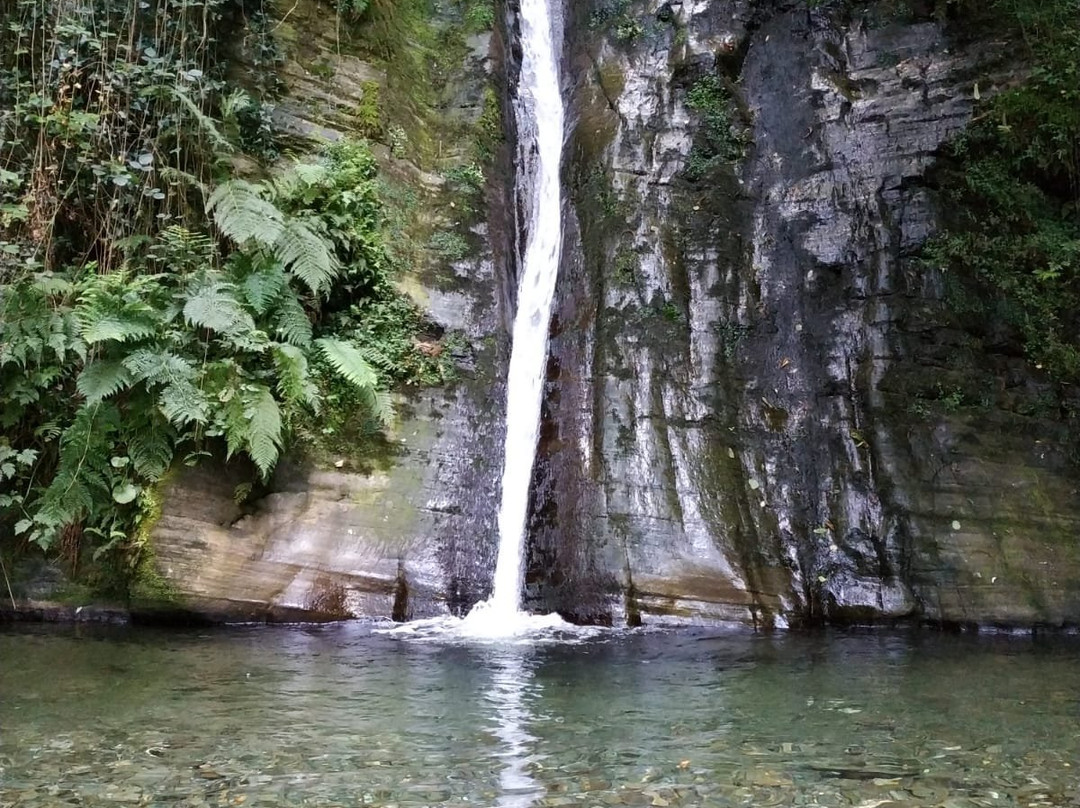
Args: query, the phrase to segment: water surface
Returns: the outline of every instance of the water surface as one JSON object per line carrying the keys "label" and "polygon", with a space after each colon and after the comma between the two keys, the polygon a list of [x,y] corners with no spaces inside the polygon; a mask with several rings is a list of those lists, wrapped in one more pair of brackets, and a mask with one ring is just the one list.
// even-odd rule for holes
{"label": "water surface", "polygon": [[0,806],[112,805],[383,806],[856,806],[860,808],[1080,805],[1080,643],[912,634],[830,634],[770,637],[741,634],[611,634],[575,645],[453,645],[378,635],[359,625],[309,629],[257,628],[195,633],[77,629],[0,632]]}

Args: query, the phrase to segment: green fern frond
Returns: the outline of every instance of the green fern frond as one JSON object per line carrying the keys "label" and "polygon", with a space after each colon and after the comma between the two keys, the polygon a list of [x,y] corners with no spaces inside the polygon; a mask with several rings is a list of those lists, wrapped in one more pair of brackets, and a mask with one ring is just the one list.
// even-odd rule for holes
{"label": "green fern frond", "polygon": [[191,422],[204,423],[209,419],[211,409],[209,400],[201,390],[189,381],[180,379],[163,387],[158,397],[158,408],[169,422],[179,427]]}
{"label": "green fern frond", "polygon": [[295,346],[286,344],[274,344],[271,349],[278,378],[277,389],[284,401],[291,402],[301,402],[313,406],[317,403],[318,392],[310,377],[307,359],[303,351]]}
{"label": "green fern frond", "polygon": [[172,462],[173,458],[175,435],[171,428],[157,417],[148,424],[140,420],[135,430],[126,437],[127,450],[135,472],[150,481],[157,481],[165,474]]}
{"label": "green fern frond", "polygon": [[230,458],[238,452],[242,451],[246,442],[248,431],[248,421],[245,415],[246,406],[238,390],[233,387],[227,387],[219,391],[218,398],[223,404],[216,414],[215,427],[226,440],[226,457]]}
{"label": "green fern frond", "polygon": [[183,313],[187,322],[193,325],[228,335],[249,333],[256,330],[255,323],[236,298],[234,285],[215,278],[209,273],[193,283],[186,292],[183,309]]}
{"label": "green fern frond", "polygon": [[48,319],[48,330],[47,345],[52,349],[55,356],[60,362],[64,362],[66,356],[69,351],[73,351],[78,355],[80,346],[85,344],[78,335],[78,326],[70,312],[53,312]]}
{"label": "green fern frond", "polygon": [[369,365],[359,350],[351,344],[345,341],[327,338],[321,338],[314,341],[322,356],[337,374],[363,392],[374,392],[378,383],[378,376],[374,369]]}
{"label": "green fern frond", "polygon": [[57,474],[43,495],[34,514],[32,540],[42,548],[47,550],[57,542],[64,527],[80,522],[93,508],[94,498],[89,489],[71,472],[62,472]]}
{"label": "green fern frond", "polygon": [[39,291],[46,295],[53,296],[62,296],[70,294],[74,289],[74,285],[70,278],[63,274],[58,274],[51,272],[43,272],[34,275],[34,287]]}
{"label": "green fern frond", "polygon": [[235,120],[238,114],[249,109],[254,106],[254,101],[248,93],[241,89],[236,89],[221,98],[220,105],[221,116],[225,121]]}
{"label": "green fern frond", "polygon": [[206,132],[217,148],[227,152],[233,151],[233,145],[217,128],[214,120],[203,112],[180,86],[176,84],[173,88],[173,94],[191,114],[202,130]]}
{"label": "green fern frond", "polygon": [[264,353],[271,343],[266,333],[259,329],[249,330],[241,328],[226,335],[226,343],[234,352]]}
{"label": "green fern frond", "polygon": [[155,348],[137,349],[123,359],[123,365],[129,370],[136,381],[145,381],[151,384],[165,384],[192,379],[196,373],[195,367],[187,360],[169,351]]}
{"label": "green fern frond", "polygon": [[367,362],[385,372],[390,373],[396,372],[399,368],[399,363],[393,358],[383,351],[373,346],[361,345],[358,349]]}
{"label": "green fern frond", "polygon": [[100,470],[107,466],[112,453],[113,439],[119,428],[120,418],[119,410],[109,401],[93,405],[85,405],[79,409],[62,436],[56,473],[42,494],[34,519],[35,527],[31,535],[31,539],[46,549],[54,542],[62,529],[68,525],[79,523],[92,512],[99,495],[111,493],[107,480]]}
{"label": "green fern frond", "polygon": [[265,480],[268,476],[276,463],[282,443],[281,430],[282,423],[279,405],[268,388],[260,385],[246,396],[244,415],[247,425],[245,444],[248,453]]}
{"label": "green fern frond", "polygon": [[222,232],[238,244],[243,245],[250,241],[270,249],[278,242],[282,235],[284,224],[282,213],[273,203],[263,198],[261,186],[237,179],[223,183],[214,190],[206,201],[206,209]]}
{"label": "green fern frond", "polygon": [[328,290],[331,283],[339,271],[339,265],[326,240],[298,218],[289,218],[285,223],[281,233],[273,248],[274,254],[291,274],[306,285],[316,295]]}
{"label": "green fern frond", "polygon": [[390,426],[393,421],[394,414],[391,394],[384,390],[373,389],[363,396],[364,403],[374,419],[384,427]]}
{"label": "green fern frond", "polygon": [[303,307],[294,295],[284,295],[278,304],[273,321],[275,331],[283,340],[292,345],[305,349],[311,345],[313,336],[311,322]]}
{"label": "green fern frond", "polygon": [[87,344],[92,344],[109,341],[124,342],[134,341],[152,336],[156,333],[157,329],[153,323],[144,320],[134,319],[128,319],[123,316],[85,312],[80,312],[81,335]]}
{"label": "green fern frond", "polygon": [[267,312],[286,286],[288,280],[279,262],[270,260],[263,260],[248,274],[239,282],[238,286],[245,300],[258,315],[262,315]]}
{"label": "green fern frond", "polygon": [[170,272],[179,273],[194,271],[214,265],[217,250],[213,240],[206,233],[194,232],[178,225],[171,225],[160,232],[151,250],[154,257]]}
{"label": "green fern frond", "polygon": [[350,343],[335,339],[321,338],[313,341],[321,355],[335,372],[358,389],[365,407],[376,420],[384,426],[391,425],[393,418],[393,409],[389,393],[378,389],[378,375],[366,359],[365,352]]}
{"label": "green fern frond", "polygon": [[84,367],[77,380],[76,385],[77,390],[85,398],[87,405],[94,405],[131,385],[132,379],[127,369],[122,361],[118,359],[94,361]]}
{"label": "green fern frond", "polygon": [[101,275],[91,274],[82,281],[83,290],[74,311],[74,317],[83,340],[89,345],[110,341],[123,343],[143,339],[157,334],[161,325],[158,312],[153,304],[161,292],[161,277],[154,275],[133,277],[123,271]]}
{"label": "green fern frond", "polygon": [[292,168],[292,174],[302,183],[309,186],[322,184],[329,178],[329,169],[324,165],[313,163],[308,163],[298,162]]}

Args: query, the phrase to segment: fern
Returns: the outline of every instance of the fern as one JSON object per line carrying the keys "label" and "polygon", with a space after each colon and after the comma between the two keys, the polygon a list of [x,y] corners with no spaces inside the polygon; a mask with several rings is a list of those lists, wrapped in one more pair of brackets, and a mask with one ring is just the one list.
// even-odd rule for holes
{"label": "fern", "polygon": [[150,250],[153,257],[168,270],[175,273],[185,273],[199,270],[213,265],[216,257],[216,249],[213,241],[204,233],[194,232],[178,225],[171,225],[163,230]]}
{"label": "fern", "polygon": [[51,314],[48,321],[48,336],[46,340],[47,346],[52,350],[55,357],[59,362],[65,362],[68,358],[69,351],[81,359],[86,359],[86,347],[85,343],[78,334],[78,326],[70,311],[58,311]]}
{"label": "fern", "polygon": [[160,285],[159,276],[144,276],[132,279],[122,272],[103,275],[90,275],[84,282],[85,291],[80,295],[74,314],[83,340],[90,345],[103,342],[125,343],[151,337],[159,332],[161,325],[159,309],[153,304]]}
{"label": "fern", "polygon": [[158,407],[169,422],[177,426],[183,426],[191,422],[204,423],[210,419],[211,407],[208,397],[190,381],[179,379],[165,385],[158,396]]}
{"label": "fern", "polygon": [[320,338],[314,341],[321,355],[336,373],[355,387],[360,393],[365,406],[382,425],[388,425],[392,422],[393,414],[390,398],[388,394],[377,389],[378,375],[368,363],[361,351],[351,344],[340,340],[325,338]]}
{"label": "fern", "polygon": [[274,331],[289,344],[302,348],[307,348],[311,345],[313,336],[311,321],[298,300],[292,295],[284,295],[280,301],[274,313]]}
{"label": "fern", "polygon": [[[183,168],[157,165],[166,147],[150,138],[133,153],[145,171],[137,187],[105,184],[118,206],[89,233],[77,235],[65,223],[63,239],[54,239],[60,259],[45,258],[46,265],[78,264],[85,255],[101,255],[102,265],[88,264],[69,272],[19,270],[0,282],[0,442],[2,446],[37,446],[39,453],[22,466],[0,450],[1,507],[7,509],[0,527],[47,547],[76,525],[95,546],[93,555],[125,551],[143,504],[137,494],[161,479],[176,458],[195,459],[213,454],[215,440],[222,440],[227,456],[246,453],[265,480],[283,452],[286,424],[303,434],[326,389],[335,405],[322,413],[310,433],[357,437],[370,429],[369,415],[385,424],[391,421],[390,394],[379,389],[380,379],[403,377],[412,370],[399,358],[413,348],[414,321],[389,308],[365,340],[357,324],[371,317],[361,302],[392,296],[382,209],[374,179],[377,165],[364,144],[334,146],[319,165],[299,165],[285,176],[262,183],[234,179],[212,188],[201,185],[213,172],[185,159]],[[193,84],[175,100],[165,97],[194,140],[222,144],[236,123],[237,99],[224,126],[206,116]],[[103,201],[77,183],[64,202],[86,200],[87,216],[66,216],[66,221],[94,222]],[[208,227],[188,205],[191,189],[203,193]],[[98,233],[111,233],[109,244],[97,250]],[[207,99],[207,108],[225,109],[229,104]],[[326,338],[313,340],[314,322]],[[329,338],[347,332],[355,341]]]}
{"label": "fern", "polygon": [[373,346],[361,345],[358,348],[365,360],[370,364],[389,374],[394,374],[400,372],[400,366],[399,362],[385,352]]}
{"label": "fern", "polygon": [[328,338],[319,338],[314,343],[323,357],[336,372],[340,376],[361,390],[373,390],[378,382],[378,376],[364,358],[360,351],[352,345],[344,341]]}
{"label": "fern", "polygon": [[248,421],[245,415],[246,405],[238,390],[234,387],[225,387],[217,394],[222,406],[217,409],[212,429],[226,439],[226,457],[230,458],[244,449],[246,443],[248,431]]}
{"label": "fern", "polygon": [[77,379],[76,388],[85,399],[88,405],[94,405],[122,390],[130,386],[132,378],[124,362],[118,359],[98,360],[85,366]]}
{"label": "fern", "polygon": [[[279,262],[270,260],[255,261],[255,268],[239,281],[238,285],[245,301],[257,315],[265,315],[287,286],[288,280]],[[242,263],[250,264],[250,261],[234,261],[234,265]]]}
{"label": "fern", "polygon": [[35,289],[49,296],[60,296],[67,295],[74,291],[75,286],[69,277],[63,274],[57,274],[50,272],[43,272],[34,276],[33,284]]}
{"label": "fern", "polygon": [[54,544],[64,526],[79,523],[93,512],[96,502],[111,501],[111,488],[102,469],[109,464],[113,439],[119,425],[119,411],[107,402],[80,408],[61,438],[61,449],[56,473],[39,501],[30,538],[45,549]]}
{"label": "fern", "polygon": [[216,278],[209,273],[193,283],[186,293],[183,309],[184,317],[188,323],[227,335],[243,335],[257,330],[253,319],[242,307],[234,295],[235,288],[230,284]]}
{"label": "fern", "polygon": [[384,427],[392,425],[394,415],[392,401],[390,393],[383,390],[371,389],[364,392],[362,396],[366,407],[376,421]]}
{"label": "fern", "polygon": [[306,285],[315,294],[320,294],[328,290],[339,270],[338,262],[324,239],[300,219],[293,217],[287,220],[278,239],[274,245],[273,252],[291,274]]}
{"label": "fern", "polygon": [[[291,174],[300,183],[307,186],[315,186],[323,184],[329,179],[329,171],[327,167],[319,164],[298,162],[293,166]],[[278,195],[288,194],[292,189],[288,187],[278,186],[275,189]]]}
{"label": "fern", "polygon": [[297,216],[286,216],[264,195],[268,192],[264,187],[241,180],[233,180],[219,186],[207,200],[206,207],[223,233],[242,247],[250,243],[258,245],[316,294],[327,291],[340,270],[337,260],[327,241],[306,222]]}
{"label": "fern", "polygon": [[172,92],[173,96],[190,112],[192,117],[198,124],[201,129],[206,132],[215,147],[226,153],[233,151],[233,147],[230,141],[221,134],[212,118],[203,113],[180,85],[174,85]]}
{"label": "fern", "polygon": [[310,379],[308,363],[303,351],[295,346],[286,344],[276,344],[271,347],[278,378],[277,390],[285,402],[299,402],[313,406],[317,403],[318,395],[317,389]]}
{"label": "fern", "polygon": [[215,222],[222,232],[241,246],[253,242],[266,248],[272,248],[281,237],[284,227],[283,215],[275,205],[262,197],[263,190],[260,186],[241,180],[232,180],[218,186],[206,201],[206,210],[213,215]]}
{"label": "fern", "polygon": [[281,414],[278,404],[267,387],[259,385],[245,395],[243,415],[246,422],[243,438],[246,450],[262,476],[266,480],[276,463],[282,443],[281,430]]}
{"label": "fern", "polygon": [[157,329],[155,324],[144,319],[131,318],[118,314],[110,314],[97,311],[82,311],[80,315],[81,335],[87,344],[112,341],[121,342],[133,341],[152,336],[156,333]]}
{"label": "fern", "polygon": [[192,379],[196,373],[194,366],[186,359],[167,350],[145,348],[134,351],[122,360],[124,366],[132,375],[136,381],[145,381],[152,385],[173,383]]}
{"label": "fern", "polygon": [[137,428],[129,434],[125,433],[125,443],[135,472],[150,481],[157,481],[165,474],[172,462],[176,437],[175,432],[165,423],[156,418],[152,418],[148,424],[139,423]]}

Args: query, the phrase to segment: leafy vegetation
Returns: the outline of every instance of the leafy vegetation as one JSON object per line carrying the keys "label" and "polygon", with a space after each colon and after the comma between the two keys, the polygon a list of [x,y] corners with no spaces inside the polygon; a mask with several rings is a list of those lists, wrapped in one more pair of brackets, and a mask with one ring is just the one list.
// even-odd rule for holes
{"label": "leafy vegetation", "polygon": [[365,138],[378,139],[383,135],[384,129],[382,107],[378,82],[369,80],[361,84],[362,96],[356,113],[357,125],[357,133]]}
{"label": "leafy vegetation", "polygon": [[494,0],[466,0],[464,14],[465,28],[468,33],[476,33],[491,30],[495,24],[495,5]]}
{"label": "leafy vegetation", "polygon": [[593,29],[600,29],[607,28],[613,31],[617,41],[628,44],[632,43],[644,35],[645,29],[641,20],[633,14],[631,0],[602,0],[593,7],[589,17],[589,27]]}
{"label": "leafy vegetation", "polygon": [[[377,164],[363,141],[342,141],[316,158],[269,171],[279,149],[268,113],[280,60],[265,13],[232,0],[207,0],[198,4],[130,4],[107,0],[76,4],[6,0],[0,8],[0,534],[75,558],[90,557],[131,577],[144,567],[147,529],[160,510],[156,487],[176,464],[243,454],[264,481],[291,439],[317,444],[327,423],[341,431],[353,420],[368,434],[391,419],[387,389],[397,383],[438,383],[452,374],[450,356],[417,309],[393,287],[400,254],[389,250]],[[253,70],[241,90],[227,78],[225,41],[240,41]],[[377,87],[364,87],[373,108],[363,119],[378,135],[384,124]],[[340,9],[344,17],[361,17],[369,6],[352,3]]]}
{"label": "leafy vegetation", "polygon": [[988,10],[998,26],[1005,26],[1029,54],[1032,66],[1026,82],[982,102],[972,126],[949,147],[939,178],[947,228],[927,246],[926,259],[947,272],[953,305],[975,331],[985,331],[989,324],[1004,326],[1032,360],[1059,381],[1080,382],[1080,99],[1080,10],[1074,0],[995,0]]}
{"label": "leafy vegetation", "polygon": [[494,156],[497,149],[504,139],[501,106],[494,87],[489,86],[485,89],[482,113],[478,123],[475,149],[477,160],[482,163],[490,163]]}
{"label": "leafy vegetation", "polygon": [[619,286],[632,286],[635,282],[640,266],[640,257],[635,251],[623,245],[615,252],[612,276],[613,283]]}
{"label": "leafy vegetation", "polygon": [[470,252],[467,240],[461,233],[454,231],[438,231],[433,234],[429,242],[430,249],[439,256],[450,262],[461,260]]}
{"label": "leafy vegetation", "polygon": [[[235,179],[217,187],[205,204],[223,241],[172,224],[154,237],[143,262],[130,261],[108,273],[93,263],[63,271],[27,271],[1,288],[0,381],[4,394],[0,416],[21,457],[42,460],[9,477],[26,485],[30,494],[8,494],[20,516],[13,529],[45,547],[54,545],[64,530],[76,524],[110,542],[123,540],[130,532],[139,494],[161,479],[176,459],[194,460],[222,446],[226,456],[244,452],[265,479],[273,468],[293,419],[320,406],[320,376],[331,370],[355,388],[362,404],[384,422],[390,416],[385,393],[380,392],[380,375],[361,346],[318,331],[312,314],[334,308],[324,297],[332,288],[385,296],[387,266],[378,235],[377,209],[372,196],[373,163],[364,146],[346,144],[333,148],[324,164],[301,164],[273,182],[257,184]],[[58,419],[55,399],[71,402]]]}
{"label": "leafy vegetation", "polygon": [[736,162],[744,156],[748,135],[738,119],[738,113],[733,95],[721,78],[710,74],[699,78],[687,92],[686,105],[700,114],[702,122],[683,173],[689,181],[697,181],[703,178],[715,167]]}

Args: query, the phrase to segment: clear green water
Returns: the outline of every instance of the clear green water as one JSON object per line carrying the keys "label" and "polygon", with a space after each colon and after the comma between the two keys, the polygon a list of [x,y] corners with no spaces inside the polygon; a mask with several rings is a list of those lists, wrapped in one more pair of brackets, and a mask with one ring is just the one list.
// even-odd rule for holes
{"label": "clear green water", "polygon": [[375,635],[361,626],[314,629],[263,628],[195,633],[65,631],[0,632],[0,806],[209,805],[284,806],[756,806],[811,805],[872,807],[1080,806],[1080,643],[910,634],[779,636],[679,634],[620,635],[573,646],[454,646]]}

